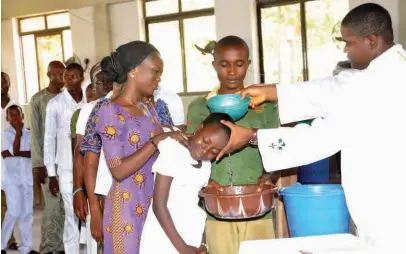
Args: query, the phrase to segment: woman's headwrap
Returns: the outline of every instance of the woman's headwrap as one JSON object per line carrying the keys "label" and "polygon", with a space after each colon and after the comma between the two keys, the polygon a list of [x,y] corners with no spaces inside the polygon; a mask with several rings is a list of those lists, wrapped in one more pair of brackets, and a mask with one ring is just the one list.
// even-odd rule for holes
{"label": "woman's headwrap", "polygon": [[127,74],[133,69],[142,63],[150,54],[155,52],[160,53],[153,45],[143,41],[134,41],[124,44],[117,48],[115,52],[111,53],[110,56],[104,58],[101,64],[101,67],[105,75],[107,82],[116,82],[121,84],[127,81]]}

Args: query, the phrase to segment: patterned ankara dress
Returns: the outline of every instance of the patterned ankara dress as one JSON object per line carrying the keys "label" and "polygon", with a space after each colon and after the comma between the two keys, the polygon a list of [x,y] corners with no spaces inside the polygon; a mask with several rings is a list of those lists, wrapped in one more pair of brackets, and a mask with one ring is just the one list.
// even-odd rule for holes
{"label": "patterned ankara dress", "polygon": [[[114,181],[105,202],[103,221],[104,241],[104,253],[108,254],[112,253],[116,254],[139,253],[139,247],[141,235],[143,227],[150,203],[152,199],[154,182],[151,168],[157,157],[153,156],[134,174],[120,182]],[[94,111],[93,120],[94,133],[84,137],[84,142],[91,146],[88,150],[99,154],[102,143],[107,163],[110,169],[118,166],[122,159],[132,154],[148,142],[155,132],[161,128],[157,121],[158,117],[152,105],[148,103],[148,109],[152,116],[147,116],[131,117],[119,104],[105,100],[100,104],[100,108]]]}

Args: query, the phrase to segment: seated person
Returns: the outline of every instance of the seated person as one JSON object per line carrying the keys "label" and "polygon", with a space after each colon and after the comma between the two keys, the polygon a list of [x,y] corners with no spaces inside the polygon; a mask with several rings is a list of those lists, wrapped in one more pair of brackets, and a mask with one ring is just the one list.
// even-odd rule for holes
{"label": "seated person", "polygon": [[211,161],[215,159],[218,154],[227,143],[230,137],[230,129],[221,123],[221,120],[233,121],[229,115],[220,113],[215,113],[209,115],[202,123],[194,136],[189,139],[189,150],[171,138],[161,141],[158,146],[160,154],[152,169],[155,174],[155,186],[152,205],[152,212],[148,213],[141,239],[140,254],[167,253],[205,253],[205,248],[202,243],[207,213],[198,206],[199,199],[198,194],[201,189],[206,186],[209,180],[211,171]]}

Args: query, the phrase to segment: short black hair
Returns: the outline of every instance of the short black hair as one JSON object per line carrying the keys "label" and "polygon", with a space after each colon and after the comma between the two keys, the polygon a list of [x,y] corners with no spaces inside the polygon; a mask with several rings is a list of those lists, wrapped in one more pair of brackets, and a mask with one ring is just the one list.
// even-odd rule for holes
{"label": "short black hair", "polygon": [[23,114],[23,112],[21,107],[15,104],[14,104],[10,106],[9,106],[6,111],[6,115],[8,115],[10,110],[17,109],[18,109],[22,116]]}
{"label": "short black hair", "polygon": [[245,48],[247,52],[247,57],[249,58],[250,53],[249,48],[247,44],[243,39],[239,37],[234,35],[229,35],[231,36],[227,36],[219,40],[214,47],[213,56],[215,56],[219,49],[225,47],[237,46],[241,46]]}
{"label": "short black hair", "polygon": [[351,28],[356,34],[358,36],[364,36],[373,35],[382,37],[387,42],[393,42],[394,38],[391,17],[389,13],[385,8],[380,5],[373,3],[368,3],[357,6],[353,9],[346,15],[342,21],[341,25],[345,27]]}
{"label": "short black hair", "polygon": [[6,80],[8,84],[9,87],[11,83],[10,82],[10,78],[8,74],[4,72],[1,72],[1,75],[4,76],[4,77]]}
{"label": "short black hair", "polygon": [[209,125],[215,124],[219,125],[222,130],[224,131],[227,136],[227,138],[230,138],[231,134],[231,129],[225,125],[221,123],[222,120],[232,122],[230,123],[234,123],[233,119],[227,114],[225,113],[212,113],[205,119],[204,119],[202,123],[203,127]]}
{"label": "short black hair", "polygon": [[70,63],[66,68],[66,70],[77,70],[80,74],[82,78],[84,75],[84,70],[82,66],[80,64],[76,63]]}

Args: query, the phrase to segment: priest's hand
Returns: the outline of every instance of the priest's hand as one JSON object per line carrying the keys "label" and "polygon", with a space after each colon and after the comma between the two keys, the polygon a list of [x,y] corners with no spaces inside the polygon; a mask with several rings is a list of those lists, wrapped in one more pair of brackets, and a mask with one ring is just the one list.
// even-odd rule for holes
{"label": "priest's hand", "polygon": [[263,84],[260,84],[256,85],[252,85],[244,89],[240,92],[242,100],[243,99],[247,96],[250,98],[250,107],[254,108],[262,104],[267,101],[276,102],[277,102],[278,98],[277,97],[276,86],[273,84],[269,85]]}
{"label": "priest's hand", "polygon": [[226,154],[228,154],[240,149],[246,146],[249,142],[255,135],[255,132],[251,129],[246,128],[241,126],[239,126],[230,122],[221,120],[223,121],[220,122],[225,125],[231,129],[231,135],[227,145],[222,149],[216,158],[217,162],[218,161]]}

